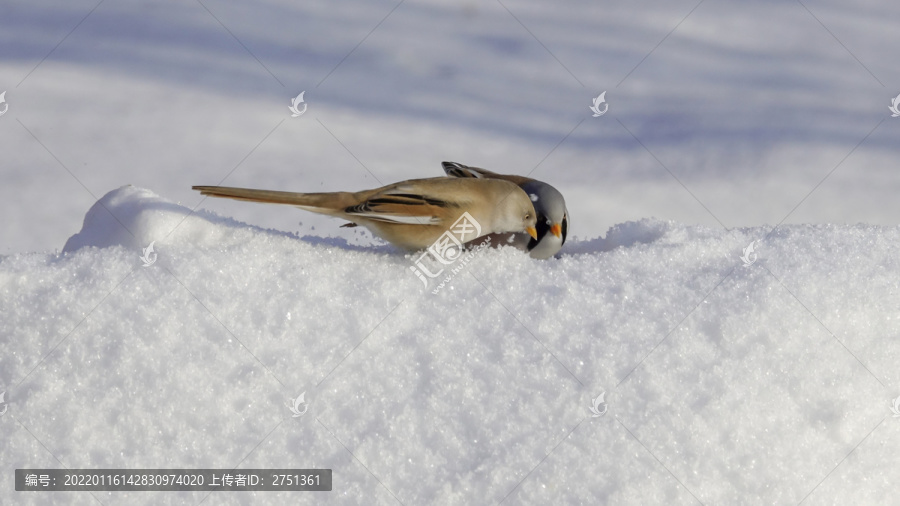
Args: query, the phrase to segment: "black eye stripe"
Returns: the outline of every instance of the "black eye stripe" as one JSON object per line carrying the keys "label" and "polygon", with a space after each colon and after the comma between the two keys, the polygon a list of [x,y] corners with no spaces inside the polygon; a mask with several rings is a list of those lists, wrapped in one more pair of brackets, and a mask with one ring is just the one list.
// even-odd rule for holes
{"label": "black eye stripe", "polygon": [[531,238],[527,246],[527,250],[532,250],[538,244],[539,240],[546,236],[546,235],[550,230],[549,219],[538,219],[535,226],[537,233],[537,239]]}

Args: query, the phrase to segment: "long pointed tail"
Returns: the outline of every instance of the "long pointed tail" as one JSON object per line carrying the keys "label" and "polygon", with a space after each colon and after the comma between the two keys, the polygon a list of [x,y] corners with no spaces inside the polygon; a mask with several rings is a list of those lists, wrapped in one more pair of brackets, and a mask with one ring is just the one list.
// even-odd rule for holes
{"label": "long pointed tail", "polygon": [[358,203],[355,194],[348,192],[318,193],[302,193],[217,186],[192,186],[193,190],[200,191],[201,195],[264,203],[284,204],[297,206],[311,211],[329,214],[341,211]]}

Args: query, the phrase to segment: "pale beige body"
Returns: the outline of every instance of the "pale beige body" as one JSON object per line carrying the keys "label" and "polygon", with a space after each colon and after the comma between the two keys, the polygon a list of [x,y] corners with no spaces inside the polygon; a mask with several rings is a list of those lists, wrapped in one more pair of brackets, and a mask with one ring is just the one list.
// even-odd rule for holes
{"label": "pale beige body", "polygon": [[537,218],[537,237],[515,232],[491,235],[491,244],[496,246],[509,245],[528,252],[533,258],[542,259],[550,258],[559,252],[566,240],[568,228],[568,214],[564,199],[561,193],[549,184],[527,177],[508,174],[501,174],[480,168],[446,161],[442,164],[447,175],[459,178],[479,178],[505,180],[517,185],[528,194],[533,202]]}
{"label": "pale beige body", "polygon": [[466,212],[481,226],[481,233],[474,238],[490,234],[510,232],[523,232],[535,237],[535,210],[527,194],[514,183],[497,179],[474,179],[441,177],[403,181],[375,189],[354,192],[304,193],[212,186],[194,186],[202,195],[257,202],[293,205],[299,208],[344,219],[353,223],[367,227],[374,234],[401,248],[414,251],[428,247],[443,234]]}

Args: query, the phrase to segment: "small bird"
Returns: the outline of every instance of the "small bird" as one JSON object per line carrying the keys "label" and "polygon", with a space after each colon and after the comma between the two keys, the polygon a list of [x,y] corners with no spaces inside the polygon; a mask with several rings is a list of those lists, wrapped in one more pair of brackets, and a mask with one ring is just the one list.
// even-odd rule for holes
{"label": "small bird", "polygon": [[203,195],[266,203],[289,204],[309,211],[341,218],[351,222],[345,226],[363,225],[374,234],[403,249],[414,251],[429,247],[447,231],[466,212],[480,225],[481,233],[471,239],[490,234],[521,232],[537,238],[535,209],[528,195],[512,182],[498,180],[440,177],[402,181],[379,188],[355,192],[304,193],[212,186],[192,186]]}
{"label": "small bird", "polygon": [[530,256],[537,259],[547,259],[556,254],[562,247],[566,240],[568,225],[568,214],[563,195],[551,185],[531,178],[515,175],[499,174],[483,169],[446,161],[441,164],[446,174],[460,179],[473,178],[491,180],[505,180],[518,185],[532,200],[537,216],[537,237],[531,236],[516,232],[499,234],[492,237],[492,244],[499,245],[508,244],[529,252]]}

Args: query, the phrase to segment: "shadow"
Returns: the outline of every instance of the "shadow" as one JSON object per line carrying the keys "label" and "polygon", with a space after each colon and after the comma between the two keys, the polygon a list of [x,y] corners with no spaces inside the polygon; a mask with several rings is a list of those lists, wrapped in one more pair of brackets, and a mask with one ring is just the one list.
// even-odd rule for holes
{"label": "shadow", "polygon": [[638,244],[650,244],[661,238],[671,227],[673,223],[650,218],[637,221],[627,222],[613,226],[607,232],[606,237],[567,243],[559,255],[574,255],[601,252],[607,252],[620,247],[628,248]]}

